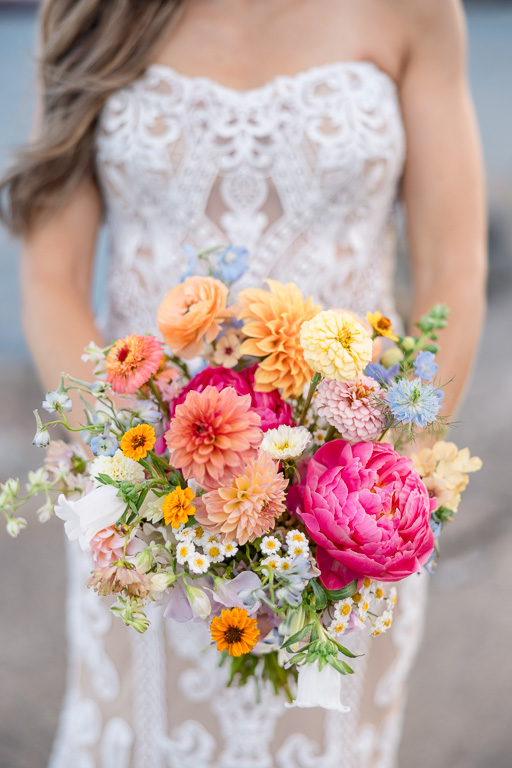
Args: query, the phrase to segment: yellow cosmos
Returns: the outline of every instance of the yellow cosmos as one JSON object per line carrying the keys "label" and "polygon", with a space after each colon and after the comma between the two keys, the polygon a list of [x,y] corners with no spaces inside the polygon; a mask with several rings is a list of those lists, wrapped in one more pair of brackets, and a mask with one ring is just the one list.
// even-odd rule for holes
{"label": "yellow cosmos", "polygon": [[141,424],[132,428],[124,434],[121,440],[120,447],[125,456],[136,461],[146,457],[148,452],[154,445],[156,440],[154,428],[146,424]]}
{"label": "yellow cosmos", "polygon": [[312,369],[328,379],[340,381],[356,381],[372,359],[372,353],[373,345],[372,340],[363,326],[348,313],[329,310],[320,313],[310,320],[304,323],[301,328],[301,341],[305,359]]}
{"label": "yellow cosmos", "polygon": [[231,610],[222,610],[221,617],[213,617],[210,628],[212,640],[217,644],[217,651],[227,650],[229,655],[236,657],[249,653],[256,644],[260,633],[255,619],[249,618],[246,610],[235,607]]}
{"label": "yellow cosmos", "polygon": [[177,529],[180,524],[186,524],[190,516],[192,516],[196,510],[190,503],[194,497],[194,493],[188,486],[184,489],[178,486],[165,497],[162,507],[164,515],[165,524]]}
{"label": "yellow cosmos", "polygon": [[385,337],[397,342],[399,338],[393,331],[392,325],[390,320],[379,312],[372,313],[368,312],[366,318],[374,330],[377,335]]}

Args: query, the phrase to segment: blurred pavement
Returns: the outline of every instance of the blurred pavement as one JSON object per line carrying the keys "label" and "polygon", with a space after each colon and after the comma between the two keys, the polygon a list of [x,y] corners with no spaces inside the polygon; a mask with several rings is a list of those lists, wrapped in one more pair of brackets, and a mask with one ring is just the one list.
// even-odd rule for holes
{"label": "blurred pavement", "polygon": [[[467,445],[484,459],[484,471],[473,477],[455,525],[443,536],[441,565],[432,580],[425,640],[411,682],[400,768],[508,768],[512,767],[511,688],[512,684],[510,586],[508,570],[512,540],[510,492],[512,405],[511,397],[512,361],[508,336],[512,309],[512,7],[490,4],[470,6],[471,76],[486,158],[491,218],[491,265],[489,313],[475,374],[453,438],[461,447]],[[14,543],[0,526],[0,768],[43,768],[48,758],[64,686],[65,657],[64,620],[65,571],[61,525],[54,521],[42,527],[33,519],[28,529]],[[19,248],[0,231],[0,481],[14,474],[22,478],[41,461],[41,453],[30,445],[34,429],[32,409],[39,405],[40,393],[29,362],[20,330],[16,259]],[[0,168],[8,152],[26,133],[30,117],[33,25],[32,11],[0,11]]]}

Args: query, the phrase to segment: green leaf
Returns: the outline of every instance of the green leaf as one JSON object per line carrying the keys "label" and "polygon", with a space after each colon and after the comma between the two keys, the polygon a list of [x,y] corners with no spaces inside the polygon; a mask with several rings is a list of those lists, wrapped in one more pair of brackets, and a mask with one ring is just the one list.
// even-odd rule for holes
{"label": "green leaf", "polygon": [[109,476],[105,474],[101,473],[99,473],[96,477],[102,484],[115,485],[116,485],[115,481]]}
{"label": "green leaf", "polygon": [[309,581],[315,597],[315,605],[316,609],[321,611],[326,607],[327,603],[327,598],[326,593],[322,587],[318,582],[316,578]]}
{"label": "green leaf", "polygon": [[343,588],[339,590],[330,590],[324,589],[329,599],[333,601],[338,601],[350,597],[357,592],[358,579],[354,579],[354,580]]}
{"label": "green leaf", "polygon": [[313,629],[314,625],[315,624],[311,623],[306,625],[300,630],[287,639],[282,645],[281,648],[284,649],[300,641]]}
{"label": "green leaf", "polygon": [[353,659],[358,658],[358,655],[354,654],[345,647],[336,642],[338,649],[341,653],[349,658]]}

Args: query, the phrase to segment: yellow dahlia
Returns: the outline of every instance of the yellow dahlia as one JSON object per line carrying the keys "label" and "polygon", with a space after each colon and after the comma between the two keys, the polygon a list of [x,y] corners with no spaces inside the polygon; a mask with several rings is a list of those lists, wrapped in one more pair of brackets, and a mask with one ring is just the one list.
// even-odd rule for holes
{"label": "yellow dahlia", "polygon": [[392,325],[390,320],[379,312],[372,313],[368,312],[366,316],[367,321],[368,321],[377,335],[385,337],[397,342],[399,338],[393,331]]}
{"label": "yellow dahlia", "polygon": [[279,465],[267,452],[261,452],[258,457],[248,462],[244,473],[234,477],[229,484],[211,491],[202,496],[196,512],[196,520],[214,533],[223,534],[226,542],[235,540],[239,545],[252,541],[268,532],[274,527],[276,519],[280,517],[285,510],[285,490],[288,482],[279,470]]}
{"label": "yellow dahlia", "polygon": [[166,496],[163,502],[162,508],[164,515],[165,524],[170,525],[174,528],[178,528],[180,524],[186,524],[190,516],[194,514],[196,508],[190,504],[194,497],[194,493],[188,486],[184,489],[178,486]]}
{"label": "yellow dahlia", "polygon": [[239,657],[250,652],[257,642],[260,634],[256,620],[249,617],[246,610],[236,607],[230,610],[225,609],[221,611],[221,617],[213,617],[210,628],[212,640],[217,644],[217,650],[222,651],[227,650],[228,654],[232,656]]}
{"label": "yellow dahlia", "polygon": [[329,310],[320,313],[302,325],[300,337],[305,359],[311,368],[326,378],[341,381],[356,381],[372,358],[372,340],[363,326],[348,313]]}
{"label": "yellow dahlia", "polygon": [[156,440],[154,428],[147,424],[139,424],[125,433],[121,439],[120,446],[123,453],[126,457],[137,461],[147,456],[148,451],[152,449]]}
{"label": "yellow dahlia", "polygon": [[314,305],[311,298],[304,299],[297,286],[291,283],[285,285],[273,280],[267,280],[270,291],[263,289],[248,289],[239,293],[238,302],[241,307],[239,318],[245,321],[242,331],[248,338],[242,343],[241,354],[263,358],[255,371],[255,391],[268,392],[281,388],[284,398],[302,395],[304,385],[311,380],[312,372],[304,357],[300,342],[300,332],[302,324],[315,316],[320,310],[320,306]]}

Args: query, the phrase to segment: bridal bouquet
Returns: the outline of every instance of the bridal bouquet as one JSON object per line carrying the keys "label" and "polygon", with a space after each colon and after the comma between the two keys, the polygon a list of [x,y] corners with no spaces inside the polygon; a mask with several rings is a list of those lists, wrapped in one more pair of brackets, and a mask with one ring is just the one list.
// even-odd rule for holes
{"label": "bridal bouquet", "polygon": [[[91,343],[83,357],[95,365],[93,384],[63,374],[58,390],[47,394],[42,407],[55,417],[44,425],[37,410],[35,444],[47,449],[44,466],[29,475],[25,496],[14,478],[1,485],[0,504],[13,537],[27,524],[17,509],[36,494],[44,499],[37,513],[42,522],[54,514],[64,522],[66,534],[91,556],[92,573],[87,585],[103,596],[117,596],[111,610],[139,633],[148,629],[147,605],[158,602],[169,620],[206,622],[223,662],[230,661],[230,680],[243,684],[250,678],[270,680],[277,692],[284,690],[292,700],[290,680],[300,676],[295,706],[322,706],[341,710],[340,677],[351,672],[350,633],[383,634],[391,626],[398,582],[436,563],[440,531],[456,512],[470,473],[480,468],[481,461],[443,440],[407,459],[400,450],[424,430],[443,431],[439,413],[443,398],[435,361],[437,333],[446,325],[447,309],[438,305],[417,324],[417,336],[398,336],[379,311],[362,318],[338,309],[323,311],[293,285],[268,280],[266,288],[242,290],[230,303],[229,285],[244,268],[246,251],[232,247],[192,256],[191,273],[169,291],[156,315],[161,336],[130,334],[102,350]],[[82,437],[76,445],[50,439],[49,428],[63,426]],[[82,403],[84,417],[70,424],[71,398]],[[198,264],[206,274],[193,274]]]}

